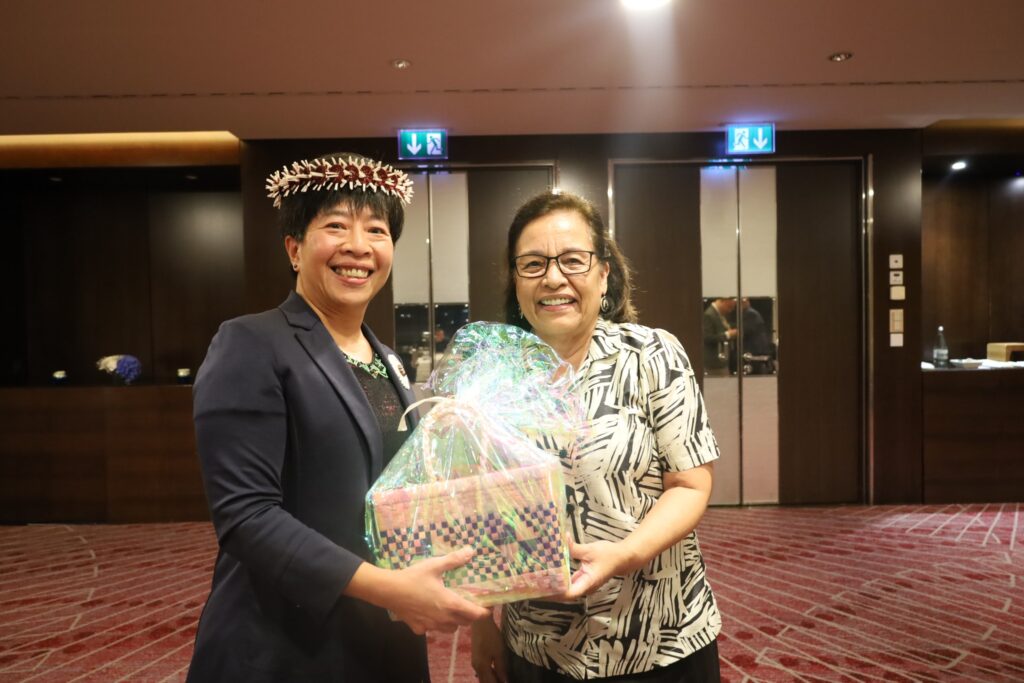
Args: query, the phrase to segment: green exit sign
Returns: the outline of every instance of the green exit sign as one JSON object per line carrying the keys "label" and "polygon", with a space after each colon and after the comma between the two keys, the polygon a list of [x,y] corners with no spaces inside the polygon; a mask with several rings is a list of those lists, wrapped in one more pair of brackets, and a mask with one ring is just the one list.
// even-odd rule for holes
{"label": "green exit sign", "polygon": [[401,129],[398,135],[398,159],[403,160],[411,160],[448,159],[448,135],[445,129]]}

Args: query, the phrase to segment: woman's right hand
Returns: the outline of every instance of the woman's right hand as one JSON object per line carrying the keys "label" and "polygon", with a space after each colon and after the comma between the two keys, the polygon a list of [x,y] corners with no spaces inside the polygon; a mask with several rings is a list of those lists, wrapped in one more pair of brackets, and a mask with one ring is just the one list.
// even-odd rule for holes
{"label": "woman's right hand", "polygon": [[507,649],[500,631],[492,618],[488,618],[473,622],[471,629],[471,663],[478,680],[482,683],[505,683],[507,679]]}
{"label": "woman's right hand", "polygon": [[444,586],[442,574],[468,562],[474,554],[473,548],[465,548],[450,554],[421,561],[403,570],[385,570],[366,563],[360,566],[345,589],[346,594],[390,610],[395,619],[405,622],[415,634],[422,634],[428,631],[453,632],[459,627],[490,616],[490,612],[458,595]]}

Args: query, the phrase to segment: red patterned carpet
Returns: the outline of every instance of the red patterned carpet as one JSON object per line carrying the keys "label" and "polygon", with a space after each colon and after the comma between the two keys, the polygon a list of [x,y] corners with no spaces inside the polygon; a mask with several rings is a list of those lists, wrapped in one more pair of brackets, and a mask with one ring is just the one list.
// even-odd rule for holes
{"label": "red patterned carpet", "polygon": [[[720,642],[725,681],[1024,681],[1024,521],[1020,504],[943,506],[711,509],[699,529],[711,581],[723,613],[724,627]],[[216,545],[209,524],[166,525],[40,525],[0,528],[0,681],[181,681],[187,668],[196,620],[206,595]],[[431,638],[431,662],[434,682],[475,680],[468,664],[468,637],[462,633]]]}

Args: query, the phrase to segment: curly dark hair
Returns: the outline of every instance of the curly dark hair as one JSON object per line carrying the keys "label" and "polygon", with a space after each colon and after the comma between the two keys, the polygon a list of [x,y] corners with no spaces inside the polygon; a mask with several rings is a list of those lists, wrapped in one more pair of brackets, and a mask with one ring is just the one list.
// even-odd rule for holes
{"label": "curly dark hair", "polygon": [[609,265],[606,297],[610,304],[609,311],[600,313],[602,317],[615,323],[636,322],[637,313],[632,301],[632,272],[628,262],[615,241],[608,233],[600,214],[590,201],[580,196],[569,193],[558,193],[547,191],[528,200],[517,211],[509,228],[506,257],[507,278],[506,282],[505,321],[531,331],[531,326],[521,313],[516,296],[514,259],[516,246],[523,231],[528,224],[542,217],[557,211],[574,211],[582,217],[589,227],[597,258]]}

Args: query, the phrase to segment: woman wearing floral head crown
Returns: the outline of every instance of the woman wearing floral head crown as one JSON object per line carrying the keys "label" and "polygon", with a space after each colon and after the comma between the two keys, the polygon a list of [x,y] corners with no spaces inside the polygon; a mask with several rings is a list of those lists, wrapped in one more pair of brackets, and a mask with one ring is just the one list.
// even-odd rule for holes
{"label": "woman wearing floral head crown", "polygon": [[569,550],[576,567],[566,596],[508,604],[503,615],[504,639],[491,619],[473,623],[473,666],[481,681],[539,682],[602,679],[619,682],[717,681],[720,677],[716,639],[722,624],[705,572],[694,530],[706,509],[712,485],[712,462],[719,456],[692,368],[678,340],[667,332],[634,324],[629,267],[593,205],[570,194],[541,194],[521,206],[508,233],[509,275],[506,309],[508,321],[530,329],[576,367],[590,424],[570,460],[558,444],[545,444],[561,454],[573,540]]}
{"label": "woman wearing floral head crown", "polygon": [[219,545],[211,592],[199,623],[189,681],[428,681],[424,630],[451,630],[487,614],[443,587],[440,574],[469,560],[471,549],[425,561],[403,571],[387,571],[371,565],[364,537],[364,496],[394,451],[393,436],[412,395],[399,358],[379,342],[362,320],[369,304],[388,279],[412,186],[407,176],[392,167],[360,157],[346,155],[295,163],[268,178],[268,192],[279,209],[285,249],[296,274],[296,288],[278,308],[225,322],[215,336],[194,384],[194,419],[204,482]]}

